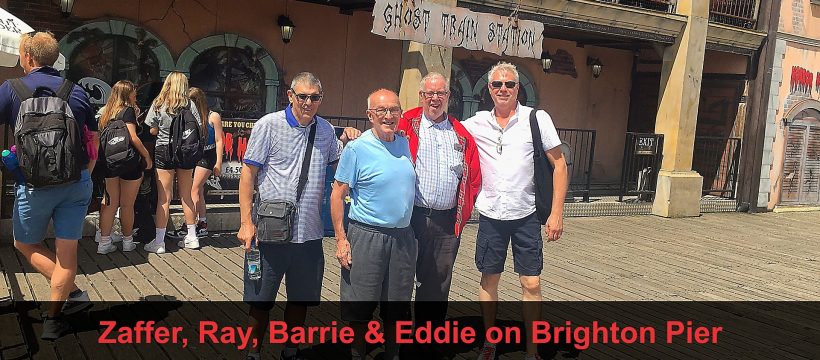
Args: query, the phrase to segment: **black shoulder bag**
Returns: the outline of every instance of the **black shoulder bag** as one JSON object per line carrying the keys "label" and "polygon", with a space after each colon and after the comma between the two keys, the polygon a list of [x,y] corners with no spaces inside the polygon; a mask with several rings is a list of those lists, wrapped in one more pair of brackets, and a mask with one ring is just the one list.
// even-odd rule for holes
{"label": "black shoulder bag", "polygon": [[284,200],[260,201],[257,211],[257,231],[256,238],[258,243],[279,244],[285,244],[290,242],[293,237],[293,228],[300,198],[306,185],[316,130],[316,122],[311,126],[305,153],[302,164],[300,176],[297,187],[296,203]]}
{"label": "black shoulder bag", "polygon": [[543,146],[541,137],[540,128],[538,125],[536,115],[538,109],[533,109],[530,114],[530,124],[533,142],[534,180],[536,213],[541,224],[545,224],[547,221],[551,212],[553,191],[553,168],[546,156]]}

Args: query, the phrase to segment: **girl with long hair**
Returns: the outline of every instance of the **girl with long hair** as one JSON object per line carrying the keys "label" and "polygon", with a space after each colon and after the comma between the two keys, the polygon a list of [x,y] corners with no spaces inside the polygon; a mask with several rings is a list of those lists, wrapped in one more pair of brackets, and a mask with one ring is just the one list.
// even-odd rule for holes
{"label": "girl with long hair", "polygon": [[[205,183],[212,173],[218,178],[221,174],[221,170],[223,154],[223,133],[221,117],[218,113],[209,110],[205,93],[200,89],[195,87],[191,87],[188,92],[189,97],[199,111],[204,123],[202,127],[206,129],[206,135],[207,139],[205,143],[203,155],[194,172],[194,176],[192,190],[192,196],[198,217],[196,229],[198,237],[208,236],[207,227],[205,195]],[[175,234],[178,238],[187,234],[187,228],[182,227]]]}
{"label": "girl with long hair", "polygon": [[[202,123],[202,118],[196,106],[188,97],[188,78],[180,72],[172,72],[166,78],[159,95],[153,102],[145,121],[146,125],[151,127],[151,133],[157,136],[155,151],[155,159],[157,179],[158,203],[155,219],[156,233],[154,240],[145,245],[144,249],[149,252],[160,254],[165,252],[165,243],[166,227],[168,223],[170,202],[173,192],[172,188],[175,176],[178,184],[178,193],[181,199],[186,223],[188,230],[187,235],[178,243],[180,248],[195,249],[200,247],[199,240],[196,234],[196,223],[197,217],[191,195],[194,166],[186,167],[176,163],[170,153],[169,148],[172,121],[176,115],[189,115],[181,112],[190,112],[198,123]],[[204,131],[200,128],[200,137]]]}
{"label": "girl with long hair", "polygon": [[[133,240],[134,204],[142,179],[143,171],[152,168],[153,164],[151,157],[138,136],[137,119],[136,91],[133,83],[126,80],[116,82],[99,119],[99,128],[102,133],[114,121],[124,121],[132,146],[142,158],[136,158],[129,164],[125,164],[117,171],[107,168],[105,160],[98,162],[103,168],[105,176],[105,193],[101,206],[99,223],[101,235],[97,250],[97,254],[107,254],[117,250],[111,239],[111,234],[114,218],[118,208],[123,237],[122,241],[123,251],[131,251],[135,249],[136,245]],[[115,138],[109,141],[119,141]]]}

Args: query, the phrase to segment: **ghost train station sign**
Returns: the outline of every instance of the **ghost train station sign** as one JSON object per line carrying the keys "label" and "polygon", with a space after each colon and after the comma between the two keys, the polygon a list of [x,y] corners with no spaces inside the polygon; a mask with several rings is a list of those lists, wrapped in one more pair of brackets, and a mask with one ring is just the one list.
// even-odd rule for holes
{"label": "ghost train station sign", "polygon": [[463,8],[444,6],[436,3],[408,0],[376,0],[373,12],[374,21],[371,32],[389,39],[408,40],[428,44],[451,47],[459,47],[471,50],[479,50],[501,55],[534,58],[541,58],[544,25],[539,22],[486,13],[479,13]]}

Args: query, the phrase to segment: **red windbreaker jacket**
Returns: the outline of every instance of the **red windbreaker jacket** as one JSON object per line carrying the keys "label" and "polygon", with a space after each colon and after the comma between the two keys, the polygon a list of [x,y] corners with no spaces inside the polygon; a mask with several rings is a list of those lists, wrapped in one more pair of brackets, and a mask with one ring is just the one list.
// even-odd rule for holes
{"label": "red windbreaker jacket", "polygon": [[[448,120],[452,125],[459,143],[464,150],[463,174],[459,186],[459,192],[457,198],[457,207],[455,227],[455,235],[460,236],[462,230],[470,218],[481,183],[481,175],[478,150],[474,139],[455,117],[448,114]],[[419,143],[418,134],[421,121],[422,108],[418,107],[405,112],[398,126],[398,131],[408,138],[412,159],[415,164]]]}

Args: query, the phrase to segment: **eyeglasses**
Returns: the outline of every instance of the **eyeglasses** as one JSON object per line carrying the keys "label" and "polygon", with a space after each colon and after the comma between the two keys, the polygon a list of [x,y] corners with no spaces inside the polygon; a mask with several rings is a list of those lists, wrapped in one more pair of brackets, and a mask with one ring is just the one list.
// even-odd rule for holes
{"label": "eyeglasses", "polygon": [[308,98],[309,99],[313,102],[317,102],[321,100],[323,96],[322,94],[295,94],[294,92],[294,96],[301,102],[305,102]]}
{"label": "eyeglasses", "polygon": [[449,91],[435,91],[437,92],[431,91],[422,91],[421,93],[426,99],[430,99],[436,96],[440,97],[438,98],[443,98],[449,95]]}
{"label": "eyeglasses", "polygon": [[371,111],[375,114],[380,118],[382,118],[386,116],[388,112],[392,115],[396,117],[401,116],[403,110],[399,107],[393,107],[391,108],[382,108],[366,109],[370,111]]}
{"label": "eyeglasses", "polygon": [[503,149],[502,140],[503,133],[502,131],[499,135],[496,145],[496,150],[499,155],[502,154]]}
{"label": "eyeglasses", "polygon": [[517,84],[517,82],[515,81],[504,81],[506,82],[498,81],[492,81],[490,84],[492,88],[497,89],[501,89],[502,85],[509,89],[510,89],[514,88]]}

